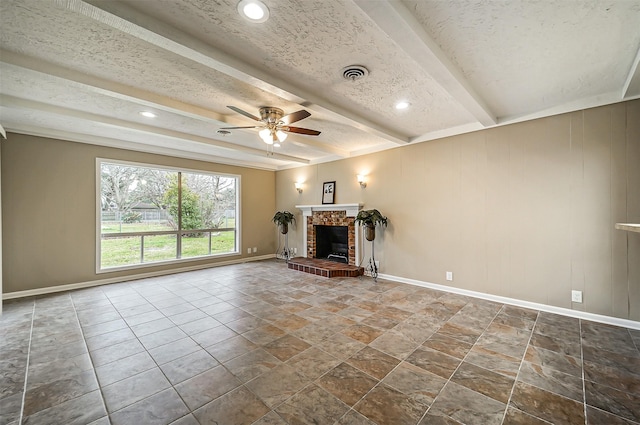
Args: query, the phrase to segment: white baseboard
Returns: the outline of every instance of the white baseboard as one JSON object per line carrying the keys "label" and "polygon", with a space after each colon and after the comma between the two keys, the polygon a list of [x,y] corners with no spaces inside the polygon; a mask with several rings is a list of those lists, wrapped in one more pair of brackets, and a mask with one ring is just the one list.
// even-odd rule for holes
{"label": "white baseboard", "polygon": [[436,290],[468,296],[506,304],[538,310],[591,321],[640,330],[640,322],[631,320],[602,315],[553,306],[500,296],[468,290],[422,281],[392,275],[384,274],[379,274],[378,278],[419,286]]}
{"label": "white baseboard", "polygon": [[2,294],[2,299],[4,300],[34,296],[67,291],[115,283],[173,274],[210,268],[228,265],[238,264],[275,258],[275,254],[268,254],[266,255],[256,256],[205,264],[177,268],[169,270],[157,271],[137,274],[133,275],[116,277],[76,283],[12,292]]}
{"label": "white baseboard", "polygon": [[[636,321],[591,313],[500,296],[453,287],[391,275],[381,273],[377,277],[384,279],[413,285],[487,300],[537,310],[623,327],[640,330],[640,322]],[[7,293],[1,295],[4,300],[55,293],[109,284],[192,271],[228,265],[238,264],[275,258],[275,253],[253,257],[224,261],[211,264],[204,264],[173,269],[90,281]]]}

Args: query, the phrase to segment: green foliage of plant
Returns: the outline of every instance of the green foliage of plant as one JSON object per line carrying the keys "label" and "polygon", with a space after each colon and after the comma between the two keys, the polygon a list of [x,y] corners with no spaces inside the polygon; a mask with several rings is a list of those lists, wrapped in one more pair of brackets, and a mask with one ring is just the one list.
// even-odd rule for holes
{"label": "green foliage of plant", "polygon": [[355,222],[363,226],[375,226],[379,224],[386,227],[388,223],[388,218],[384,216],[376,209],[369,210],[360,210],[356,217]]}
{"label": "green foliage of plant", "polygon": [[[182,205],[182,228],[183,230],[204,228],[204,224],[203,219],[200,213],[199,202],[199,196],[185,185],[182,185],[182,189],[181,193],[182,197],[181,201]],[[174,179],[173,176],[164,196],[164,202],[171,216],[175,221],[179,214],[178,197],[178,181],[177,176]],[[174,223],[175,228],[177,229],[177,223]]]}
{"label": "green foliage of plant", "polygon": [[295,216],[291,213],[288,211],[277,211],[272,219],[272,221],[278,225],[288,224],[294,222],[295,222]]}
{"label": "green foliage of plant", "polygon": [[203,223],[203,228],[217,228],[226,227],[226,223],[230,217],[228,214],[231,211],[235,212],[236,206],[236,192],[235,187],[236,181],[232,178],[221,176],[204,175],[195,173],[182,173],[182,184],[198,195],[199,199],[199,208]]}
{"label": "green foliage of plant", "polygon": [[131,211],[127,211],[122,217],[122,221],[125,223],[140,223],[142,220],[142,214],[138,212]]}

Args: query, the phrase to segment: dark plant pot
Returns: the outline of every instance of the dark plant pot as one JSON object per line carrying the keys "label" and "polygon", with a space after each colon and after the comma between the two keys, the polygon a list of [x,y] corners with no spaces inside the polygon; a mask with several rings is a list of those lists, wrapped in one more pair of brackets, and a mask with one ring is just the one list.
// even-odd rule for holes
{"label": "dark plant pot", "polygon": [[281,226],[281,233],[283,234],[287,234],[288,232],[288,223],[282,223]]}
{"label": "dark plant pot", "polygon": [[373,241],[375,238],[375,226],[367,225],[365,226],[364,227],[364,234],[367,241]]}

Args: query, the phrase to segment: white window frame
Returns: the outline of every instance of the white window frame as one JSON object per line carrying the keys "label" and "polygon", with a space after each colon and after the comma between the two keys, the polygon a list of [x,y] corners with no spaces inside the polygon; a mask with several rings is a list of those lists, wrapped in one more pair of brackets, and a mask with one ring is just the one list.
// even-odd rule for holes
{"label": "white window frame", "polygon": [[[96,158],[96,191],[95,195],[96,201],[96,274],[109,273],[119,271],[153,267],[170,264],[175,264],[198,261],[216,258],[221,258],[241,255],[242,250],[241,243],[241,175],[231,174],[205,170],[177,167],[148,163],[134,162],[115,159],[103,158]],[[235,250],[230,252],[192,257],[141,263],[123,266],[105,268],[101,268],[101,246],[102,236],[101,227],[102,223],[101,210],[101,167],[103,163],[137,167],[151,168],[166,171],[188,173],[197,173],[207,175],[227,177],[236,179],[235,228]],[[176,237],[180,237],[180,232],[189,232],[181,229],[176,231]]]}

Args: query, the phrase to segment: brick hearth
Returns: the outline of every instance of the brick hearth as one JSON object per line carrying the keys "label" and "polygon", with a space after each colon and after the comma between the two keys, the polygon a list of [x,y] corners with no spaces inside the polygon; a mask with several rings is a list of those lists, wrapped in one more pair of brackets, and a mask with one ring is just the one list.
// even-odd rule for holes
{"label": "brick hearth", "polygon": [[356,277],[364,274],[364,268],[332,261],[313,258],[296,257],[288,261],[288,268],[291,269],[329,278],[334,277]]}

